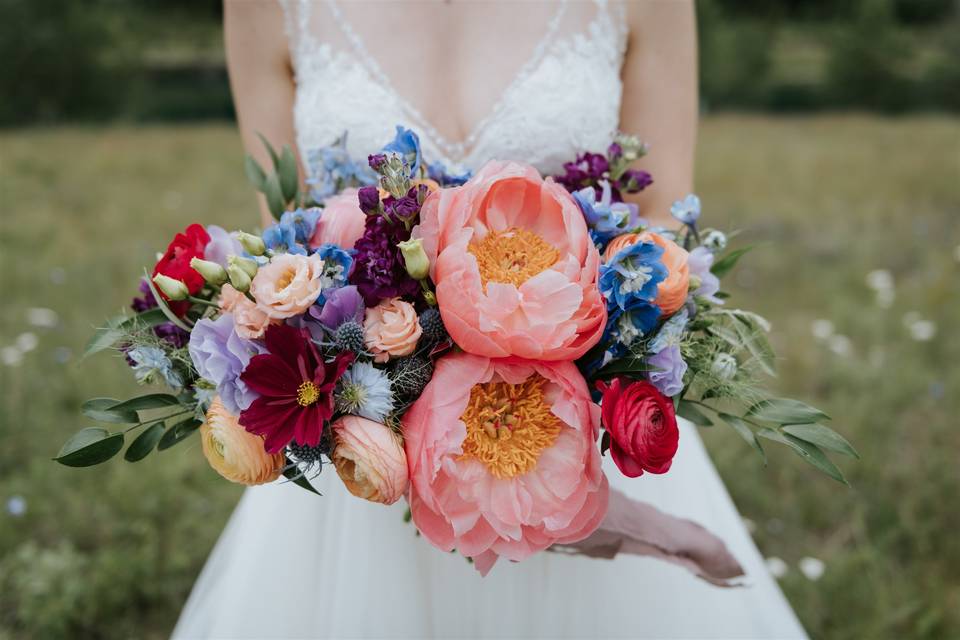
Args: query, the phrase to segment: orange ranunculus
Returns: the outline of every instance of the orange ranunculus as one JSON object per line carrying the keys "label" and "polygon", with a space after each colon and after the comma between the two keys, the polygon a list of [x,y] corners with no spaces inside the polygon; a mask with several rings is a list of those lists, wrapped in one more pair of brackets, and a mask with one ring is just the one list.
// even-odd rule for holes
{"label": "orange ranunculus", "polygon": [[217,397],[212,403],[206,415],[206,421],[200,428],[203,454],[215,471],[231,482],[252,486],[271,482],[279,477],[285,464],[284,453],[269,454],[264,450],[264,438],[249,432],[239,424],[237,417],[229,413]]}

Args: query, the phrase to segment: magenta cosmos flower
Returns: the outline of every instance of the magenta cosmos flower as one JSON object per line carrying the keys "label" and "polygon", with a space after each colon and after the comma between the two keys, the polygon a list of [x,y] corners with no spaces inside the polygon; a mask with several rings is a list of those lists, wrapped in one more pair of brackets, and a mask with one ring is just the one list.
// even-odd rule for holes
{"label": "magenta cosmos flower", "polygon": [[337,381],[355,358],[352,353],[342,353],[329,363],[323,361],[305,331],[285,325],[274,325],[267,328],[264,340],[268,353],[253,356],[240,378],[249,388],[260,395],[241,413],[239,422],[247,431],[265,437],[265,450],[270,453],[278,452],[292,441],[302,445],[317,446],[320,442],[324,427],[334,412],[333,392]]}
{"label": "magenta cosmos flower", "polygon": [[498,360],[457,352],[439,359],[432,380],[402,420],[411,485],[409,498],[414,524],[433,545],[448,551],[453,549],[475,560],[477,569],[485,575],[501,555],[517,562],[556,543],[571,543],[587,537],[598,527],[607,510],[609,490],[595,443],[599,427],[599,409],[590,399],[586,383],[571,362],[539,362],[516,359]]}

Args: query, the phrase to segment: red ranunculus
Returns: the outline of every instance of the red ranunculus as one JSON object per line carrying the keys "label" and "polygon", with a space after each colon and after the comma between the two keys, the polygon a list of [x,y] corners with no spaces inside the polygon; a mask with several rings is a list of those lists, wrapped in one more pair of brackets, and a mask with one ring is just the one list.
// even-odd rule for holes
{"label": "red ranunculus", "polygon": [[603,426],[611,437],[610,449],[614,462],[627,477],[638,477],[645,471],[656,474],[667,473],[678,447],[679,433],[672,401],[648,381],[631,381],[618,377],[608,385],[598,382],[598,387],[603,393],[601,406]]}
{"label": "red ranunculus", "polygon": [[[190,266],[191,259],[195,257],[203,259],[205,249],[210,240],[210,236],[202,225],[192,224],[187,227],[183,233],[178,233],[170,243],[165,253],[156,264],[153,271],[153,275],[161,274],[184,282],[193,296],[204,287],[204,278]],[[189,308],[189,302],[180,301],[171,303],[171,309],[179,315],[183,315]],[[161,292],[162,296],[166,299],[165,295]]]}
{"label": "red ranunculus", "polygon": [[264,339],[268,353],[253,356],[240,378],[250,389],[261,395],[247,409],[241,412],[239,422],[247,431],[265,437],[265,450],[269,453],[279,452],[292,441],[301,445],[318,446],[326,423],[334,413],[334,391],[337,381],[354,360],[354,354],[347,352],[341,353],[332,362],[325,362],[318,352],[306,332],[287,325],[273,325],[267,328]]}

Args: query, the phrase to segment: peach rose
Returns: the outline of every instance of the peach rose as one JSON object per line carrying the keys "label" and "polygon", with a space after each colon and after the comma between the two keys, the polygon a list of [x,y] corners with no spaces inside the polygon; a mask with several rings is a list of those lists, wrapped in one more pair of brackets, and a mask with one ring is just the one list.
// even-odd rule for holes
{"label": "peach rose", "polygon": [[371,501],[389,505],[397,501],[406,491],[409,483],[406,457],[400,437],[389,427],[362,417],[350,415],[339,418],[332,426],[336,443],[331,458],[338,474],[352,495]]}
{"label": "peach rose", "polygon": [[685,303],[689,288],[689,277],[688,252],[674,242],[656,233],[650,232],[644,232],[640,234],[630,233],[618,236],[609,243],[605,251],[604,258],[607,262],[620,251],[640,241],[647,241],[655,243],[663,249],[661,260],[668,271],[667,278],[658,285],[658,293],[655,303],[659,306],[664,317],[671,315],[680,309]]}
{"label": "peach rose", "polygon": [[364,233],[366,220],[366,216],[360,208],[358,200],[358,188],[349,188],[327,199],[324,203],[323,211],[316,225],[314,233],[309,242],[309,246],[314,249],[324,244],[334,244],[346,249],[353,248],[356,242]]}
{"label": "peach rose", "polygon": [[410,355],[415,351],[417,343],[423,333],[415,310],[412,305],[396,297],[383,301],[375,307],[367,309],[364,321],[364,339],[366,347],[373,353],[375,362],[386,362],[389,358]]}
{"label": "peach rose", "polygon": [[578,205],[563,187],[541,176],[533,167],[515,163],[490,162],[463,186],[441,190],[430,195],[421,210],[421,222],[412,235],[421,238],[430,263],[439,308],[450,336],[464,351],[490,357],[516,356],[541,360],[572,360],[581,356],[601,338],[606,321],[606,306],[596,284],[600,259]]}
{"label": "peach rose", "polygon": [[250,286],[250,292],[255,299],[258,307],[268,316],[273,319],[284,319],[304,313],[314,303],[321,293],[321,279],[325,265],[324,261],[317,253],[309,256],[282,254],[272,258],[271,262],[259,269]]}
{"label": "peach rose", "polygon": [[206,421],[200,428],[203,453],[212,468],[229,481],[250,486],[268,483],[276,480],[281,474],[286,461],[283,453],[269,454],[265,451],[263,438],[248,432],[239,423],[236,417],[228,412],[217,397],[212,403],[206,415]]}
{"label": "peach rose", "polygon": [[272,323],[270,317],[253,302],[242,293],[238,291],[230,284],[224,284],[221,290],[220,307],[223,311],[231,313],[234,319],[235,329],[238,336],[247,339],[257,339],[263,336],[267,326]]}

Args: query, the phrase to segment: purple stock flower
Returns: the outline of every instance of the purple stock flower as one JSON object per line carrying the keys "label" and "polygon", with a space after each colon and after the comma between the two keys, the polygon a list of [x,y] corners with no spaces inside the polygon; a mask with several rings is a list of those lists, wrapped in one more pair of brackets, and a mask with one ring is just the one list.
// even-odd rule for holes
{"label": "purple stock flower", "polygon": [[368,157],[368,164],[370,168],[379,173],[386,163],[387,161],[386,155],[382,153],[375,154],[370,154]]}
{"label": "purple stock flower", "polygon": [[407,195],[399,198],[388,197],[384,203],[384,208],[388,215],[401,220],[411,220],[419,213],[420,207],[420,203],[417,196],[419,190],[415,187],[410,189]]}
{"label": "purple stock flower", "polygon": [[204,251],[204,259],[214,262],[225,268],[227,267],[227,255],[236,255],[241,256],[245,253],[242,246],[231,234],[221,227],[214,225],[209,225],[206,229],[210,239]]}
{"label": "purple stock flower", "polygon": [[714,296],[720,289],[720,279],[710,271],[715,257],[706,247],[701,246],[695,248],[689,253],[688,260],[689,271],[690,275],[699,278],[701,283],[699,287],[693,292],[693,296],[702,297],[716,304],[723,304],[723,300]]}
{"label": "purple stock flower", "polygon": [[658,369],[648,372],[648,377],[651,383],[666,396],[673,397],[683,390],[683,377],[687,369],[687,363],[683,360],[679,345],[669,345],[656,354],[647,358],[647,363]]}
{"label": "purple stock flower", "polygon": [[239,337],[235,332],[232,314],[224,313],[217,320],[203,319],[198,321],[190,335],[189,348],[190,356],[200,376],[215,384],[220,398],[227,410],[236,415],[248,407],[259,396],[241,380],[240,376],[253,356],[266,352],[265,348],[256,342]]}
{"label": "purple stock flower", "polygon": [[376,186],[365,186],[358,189],[358,199],[360,208],[366,215],[373,215],[379,213],[381,209],[381,205],[379,191]]}
{"label": "purple stock flower", "polygon": [[403,225],[392,223],[382,216],[369,216],[366,220],[364,235],[355,243],[354,267],[348,280],[356,286],[368,306],[374,306],[384,299],[400,296],[417,297],[420,293],[420,285],[407,274],[398,243],[409,239],[409,233]]}
{"label": "purple stock flower", "polygon": [[628,193],[635,193],[641,191],[651,185],[653,182],[652,176],[646,171],[635,169],[628,169],[620,178],[617,184],[622,191]]}

